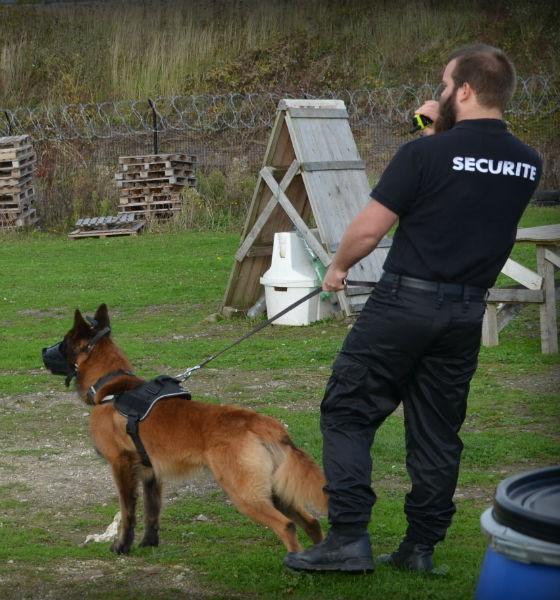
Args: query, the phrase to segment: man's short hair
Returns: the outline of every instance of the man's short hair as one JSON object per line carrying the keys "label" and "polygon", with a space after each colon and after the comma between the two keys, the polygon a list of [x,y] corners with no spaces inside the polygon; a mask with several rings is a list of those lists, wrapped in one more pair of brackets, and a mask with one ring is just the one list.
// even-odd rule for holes
{"label": "man's short hair", "polygon": [[449,57],[449,61],[456,59],[456,64],[452,75],[456,88],[460,86],[467,81],[474,91],[480,104],[488,108],[499,108],[503,113],[515,90],[517,77],[514,66],[505,53],[494,47],[482,44],[474,44],[461,47],[453,52]]}

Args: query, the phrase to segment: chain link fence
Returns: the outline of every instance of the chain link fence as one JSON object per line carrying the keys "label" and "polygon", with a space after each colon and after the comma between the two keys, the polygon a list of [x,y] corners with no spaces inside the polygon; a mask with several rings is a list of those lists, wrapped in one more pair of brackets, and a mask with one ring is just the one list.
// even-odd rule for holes
{"label": "chain link fence", "polygon": [[[345,102],[355,140],[372,182],[378,177],[397,148],[410,138],[411,118],[415,109],[426,100],[438,98],[439,86],[426,84],[420,87],[402,86],[393,88],[328,91],[316,96],[303,92],[296,94],[228,94],[177,96],[150,99],[55,106],[23,107],[11,110],[0,109],[0,135],[30,135],[38,155],[36,168],[37,208],[42,223],[49,228],[69,226],[77,218],[99,214],[113,214],[118,206],[118,195],[114,177],[120,156],[134,156],[162,153],[184,153],[197,155],[199,183],[203,184],[205,212],[216,214],[225,210],[232,216],[244,214],[252,194],[252,187],[263,159],[279,101],[283,98],[341,99]],[[560,161],[558,150],[560,142],[560,75],[519,77],[516,93],[505,115],[513,132],[540,152],[544,160],[544,175],[540,187],[556,189],[560,186]]]}

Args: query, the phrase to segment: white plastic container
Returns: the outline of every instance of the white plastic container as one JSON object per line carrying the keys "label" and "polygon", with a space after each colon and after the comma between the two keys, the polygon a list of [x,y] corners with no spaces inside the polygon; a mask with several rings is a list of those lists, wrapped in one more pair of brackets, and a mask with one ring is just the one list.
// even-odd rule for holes
{"label": "white plastic container", "polygon": [[[268,319],[272,317],[308,294],[320,285],[313,267],[312,260],[305,248],[303,242],[296,232],[279,232],[274,234],[272,259],[270,269],[260,278],[260,282],[265,288],[265,293]],[[291,325],[307,325],[315,321],[331,316],[335,311],[333,304],[327,299],[322,301],[319,293],[276,320],[272,324]]]}

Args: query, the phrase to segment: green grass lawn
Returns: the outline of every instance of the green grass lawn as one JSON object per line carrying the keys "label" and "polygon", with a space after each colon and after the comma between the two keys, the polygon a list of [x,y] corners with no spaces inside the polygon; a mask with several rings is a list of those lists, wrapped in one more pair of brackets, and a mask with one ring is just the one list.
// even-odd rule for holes
{"label": "green grass lawn", "polygon": [[[109,469],[90,449],[86,407],[64,389],[63,379],[46,374],[41,361],[41,347],[57,342],[71,326],[75,307],[91,315],[102,301],[109,305],[114,337],[141,376],[182,372],[247,333],[260,321],[241,319],[212,321],[205,318],[219,310],[240,238],[232,234],[182,233],[73,241],[37,234],[3,237],[0,246],[0,501],[0,596],[19,598],[171,599],[178,598],[295,598],[325,600],[379,598],[426,600],[472,599],[487,542],[480,528],[479,516],[491,504],[495,485],[512,474],[560,462],[558,358],[540,353],[538,307],[527,305],[500,335],[500,346],[481,349],[479,369],[472,383],[468,413],[462,434],[465,447],[456,499],[458,511],[446,540],[438,547],[433,561],[448,574],[438,577],[401,573],[384,566],[367,576],[297,574],[283,569],[284,548],[273,533],[238,513],[219,489],[190,494],[169,492],[163,512],[160,548],[135,548],[127,558],[110,554],[107,543],[79,546],[88,533],[104,531],[118,509],[114,487],[101,478]],[[321,460],[321,438],[318,428],[318,407],[332,362],[348,330],[349,319],[318,322],[306,327],[267,327],[193,375],[187,385],[197,399],[244,405],[277,418],[287,425],[294,442]],[[402,506],[407,487],[402,416],[398,410],[380,429],[373,452],[373,482],[379,498],[370,527],[374,554],[390,551],[397,545],[406,527]],[[43,468],[56,479],[69,470],[67,488],[78,493],[84,485],[94,487],[93,499],[80,506],[67,491],[54,506],[33,492],[33,475]],[[560,221],[558,209],[529,207],[521,225],[530,226]],[[534,268],[534,247],[526,243],[513,251],[516,259]],[[99,473],[100,483],[84,478],[87,469]],[[84,477],[71,469],[73,459],[84,469]],[[83,456],[69,458],[74,447],[82,448]]]}

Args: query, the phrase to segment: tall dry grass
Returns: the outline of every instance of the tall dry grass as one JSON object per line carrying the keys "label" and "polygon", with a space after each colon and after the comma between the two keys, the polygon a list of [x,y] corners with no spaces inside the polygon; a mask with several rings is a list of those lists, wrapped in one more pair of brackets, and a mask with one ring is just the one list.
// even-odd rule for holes
{"label": "tall dry grass", "polygon": [[521,75],[557,71],[560,42],[558,3],[535,0],[529,3],[515,0],[502,0],[491,3],[469,0],[460,3],[429,0],[216,0],[140,0],[122,3],[107,1],[85,6],[78,3],[32,7],[0,8],[0,108],[140,98],[197,92],[247,91],[251,88],[302,89],[381,87],[406,83],[418,84],[438,78],[448,51],[457,45],[478,40],[503,47],[513,56]]}

